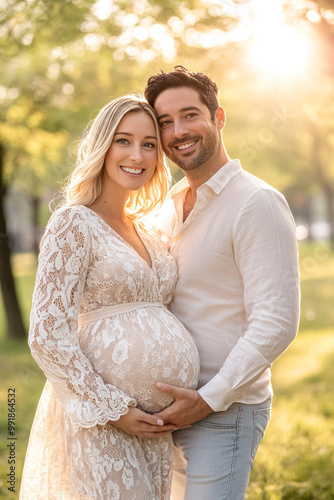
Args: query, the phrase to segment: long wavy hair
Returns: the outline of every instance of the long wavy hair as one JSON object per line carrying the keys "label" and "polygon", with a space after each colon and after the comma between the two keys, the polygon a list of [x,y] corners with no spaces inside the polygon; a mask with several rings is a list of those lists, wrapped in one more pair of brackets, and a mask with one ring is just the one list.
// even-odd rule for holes
{"label": "long wavy hair", "polygon": [[88,205],[94,202],[101,192],[102,188],[104,165],[105,157],[114,137],[117,127],[124,116],[130,112],[145,112],[150,116],[155,126],[157,137],[157,163],[155,171],[150,181],[136,191],[131,191],[125,207],[126,215],[132,219],[137,219],[145,216],[164,201],[170,185],[171,175],[162,149],[159,126],[153,110],[144,98],[134,95],[128,95],[115,99],[102,108],[94,120],[86,128],[78,150],[75,168],[62,189],[63,199],[61,206]]}

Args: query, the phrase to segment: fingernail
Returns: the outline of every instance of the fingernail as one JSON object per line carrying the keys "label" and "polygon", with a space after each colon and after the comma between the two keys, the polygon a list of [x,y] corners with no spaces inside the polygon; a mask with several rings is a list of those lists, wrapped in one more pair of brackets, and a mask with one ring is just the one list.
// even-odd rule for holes
{"label": "fingernail", "polygon": [[164,424],[164,422],[160,419],[157,420],[157,425],[163,426]]}
{"label": "fingernail", "polygon": [[162,383],[158,382],[157,381],[156,386],[158,389],[162,388],[163,384],[162,386]]}

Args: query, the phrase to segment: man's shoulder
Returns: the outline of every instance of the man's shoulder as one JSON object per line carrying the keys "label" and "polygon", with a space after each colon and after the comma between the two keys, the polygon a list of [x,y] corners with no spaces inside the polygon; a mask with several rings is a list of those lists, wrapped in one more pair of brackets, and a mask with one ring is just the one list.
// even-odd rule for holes
{"label": "man's shoulder", "polygon": [[231,189],[231,199],[235,200],[235,206],[236,220],[244,220],[245,217],[250,220],[255,219],[257,214],[264,220],[266,213],[271,220],[282,217],[286,220],[293,221],[293,216],[289,206],[285,197],[282,193],[262,179],[244,170],[240,175],[239,180],[235,185],[235,189]]}
{"label": "man's shoulder", "polygon": [[244,170],[239,173],[233,178],[223,191],[221,199],[221,203],[229,207],[229,212],[239,216],[245,213],[256,211],[260,212],[268,210],[268,206],[273,211],[277,210],[288,209],[288,205],[284,196],[282,193],[262,179]]}
{"label": "man's shoulder", "polygon": [[271,191],[282,196],[282,195],[278,190],[268,183],[262,179],[247,171],[243,170],[238,177],[240,187],[243,188],[252,190],[255,192],[263,191],[263,190],[267,191]]}
{"label": "man's shoulder", "polygon": [[226,195],[232,204],[238,206],[243,205],[246,200],[252,200],[256,199],[260,202],[261,199],[266,198],[270,199],[274,198],[278,199],[285,200],[284,195],[274,187],[262,179],[247,171],[243,170],[231,180],[226,191]]}

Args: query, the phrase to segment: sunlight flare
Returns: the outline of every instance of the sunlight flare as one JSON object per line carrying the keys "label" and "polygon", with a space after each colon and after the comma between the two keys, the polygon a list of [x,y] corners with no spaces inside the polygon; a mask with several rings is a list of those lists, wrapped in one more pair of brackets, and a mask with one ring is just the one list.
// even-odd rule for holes
{"label": "sunlight flare", "polygon": [[275,0],[268,2],[261,0],[254,0],[253,8],[254,30],[254,42],[251,48],[251,54],[250,58],[253,64],[264,71],[285,77],[291,76],[299,73],[306,69],[309,51],[309,42],[303,35],[292,26],[285,24],[285,17],[282,10],[282,0]]}
{"label": "sunlight flare", "polygon": [[251,61],[258,67],[273,73],[284,76],[288,76],[303,71],[306,66],[308,56],[309,48],[307,40],[300,35],[293,27],[285,25],[271,31],[270,36],[260,37],[255,41],[252,51]]}

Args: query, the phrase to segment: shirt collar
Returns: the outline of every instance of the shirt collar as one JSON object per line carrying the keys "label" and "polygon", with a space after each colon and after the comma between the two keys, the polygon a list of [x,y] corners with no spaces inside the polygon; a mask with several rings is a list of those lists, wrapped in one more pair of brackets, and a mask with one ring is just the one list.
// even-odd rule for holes
{"label": "shirt collar", "polygon": [[[215,195],[219,195],[231,179],[237,174],[243,170],[240,163],[239,159],[231,160],[220,168],[215,174],[198,188],[198,190],[207,189],[203,186],[208,186]],[[189,186],[188,180],[184,177],[172,188],[170,194],[171,198],[174,198],[177,194],[182,192],[186,190]]]}

